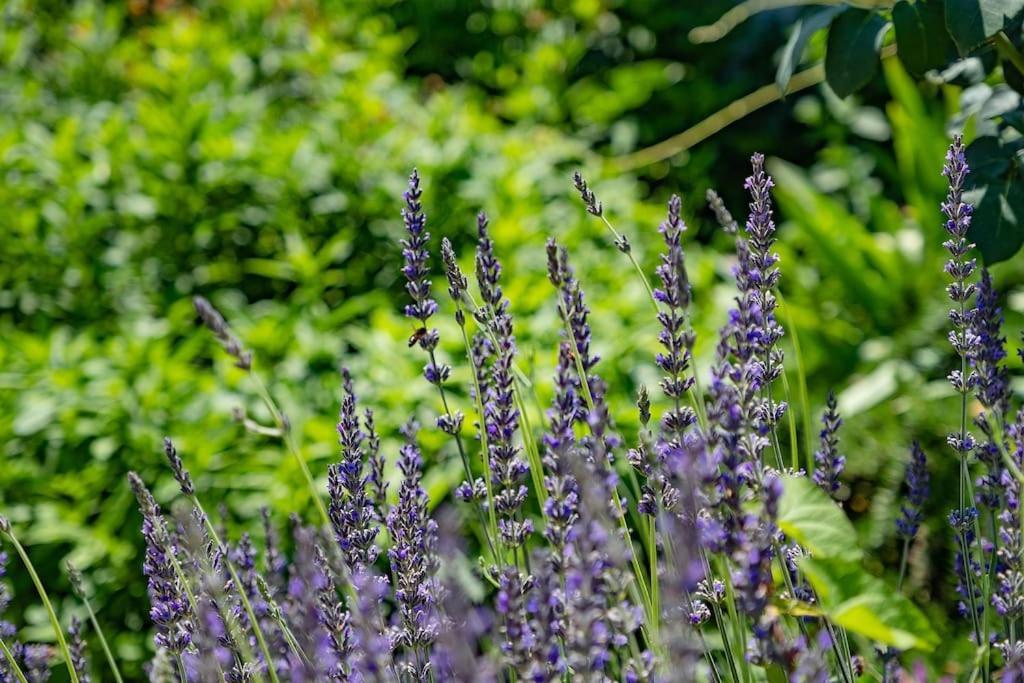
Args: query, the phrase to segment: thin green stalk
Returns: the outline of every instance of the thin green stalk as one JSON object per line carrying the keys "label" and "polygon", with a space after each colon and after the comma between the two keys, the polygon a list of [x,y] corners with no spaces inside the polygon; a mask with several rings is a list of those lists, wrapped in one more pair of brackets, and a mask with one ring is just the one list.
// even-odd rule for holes
{"label": "thin green stalk", "polygon": [[62,628],[46,591],[27,553],[9,526],[8,522],[4,518],[3,523],[3,533],[14,547],[27,570],[41,600],[48,614],[51,625],[57,640],[60,651],[65,661],[71,683],[79,683],[79,679],[73,665],[71,655]]}
{"label": "thin green stalk", "polygon": [[176,653],[175,658],[178,673],[181,683],[187,683],[188,677],[187,679],[186,668],[184,664],[183,659],[180,653]]}
{"label": "thin green stalk", "polygon": [[8,661],[11,669],[18,678],[19,683],[28,683],[28,682],[24,674],[20,668],[14,656],[2,638],[0,638],[0,649]]}
{"label": "thin green stalk", "polygon": [[[797,430],[795,417],[791,408],[788,412],[788,418],[789,432],[791,444],[791,466],[795,473],[799,468],[799,452]],[[787,402],[791,407],[793,404],[788,379],[785,372],[782,372],[782,378],[784,393]]]}
{"label": "thin green stalk", "polygon": [[117,683],[123,683],[123,679],[103,631],[98,621],[88,598],[83,594],[81,597],[87,611],[90,621],[97,636],[114,678]]}
{"label": "thin green stalk", "polygon": [[[464,342],[468,361],[471,369],[474,389],[474,397],[480,428],[481,454],[485,470],[485,483],[487,495],[490,535],[496,540],[498,536],[497,525],[493,501],[492,476],[492,471],[486,430],[484,426],[484,410],[482,400],[482,389],[479,377],[478,369],[472,361],[472,346],[464,323],[460,323],[460,328]],[[498,554],[494,554],[495,562]]]}
{"label": "thin green stalk", "polygon": [[901,557],[899,576],[897,586],[897,592],[901,592],[908,561],[910,539],[906,538],[904,540]]}
{"label": "thin green stalk", "polygon": [[[226,552],[223,559],[247,616],[252,630],[265,661],[268,674],[273,683],[280,683],[273,664],[274,660],[271,654],[263,633],[233,562]],[[195,494],[190,494],[189,499],[202,516],[208,532],[212,540],[216,543],[217,547],[225,547],[216,530]]]}
{"label": "thin green stalk", "polygon": [[[468,483],[472,486],[473,480],[473,475],[470,463],[460,435],[457,431],[453,431],[452,435],[456,443],[458,452],[466,474]],[[450,424],[454,424],[453,414],[449,407],[445,390],[442,383],[438,382],[436,385],[438,389],[445,415],[448,419]],[[485,533],[485,537],[492,557],[497,558],[497,552],[493,541],[490,534]],[[486,528],[487,522],[482,511],[479,506],[474,505],[480,519],[481,524]],[[431,366],[437,367],[434,351],[430,349],[429,355]]]}
{"label": "thin green stalk", "polygon": [[329,514],[320,497],[319,490],[306,462],[294,440],[289,424],[257,373],[251,369],[247,372],[252,379],[259,395],[271,414],[275,423],[282,432],[286,448],[296,461],[305,480],[311,497],[322,519],[324,528],[331,529],[331,522]]}
{"label": "thin green stalk", "polygon": [[726,591],[726,603],[730,621],[733,625],[735,641],[734,648],[736,648],[734,655],[741,664],[741,669],[743,676],[743,680],[748,683],[753,680],[753,675],[750,669],[750,665],[745,656],[743,649],[743,640],[744,626],[742,621],[739,617],[736,605],[735,589],[732,583],[731,577],[726,572],[723,579],[725,583]]}
{"label": "thin green stalk", "polygon": [[652,606],[652,614],[657,616],[653,625],[656,637],[660,630],[660,579],[658,573],[657,532],[655,518],[650,516],[648,522],[648,558],[650,577],[650,594]]}
{"label": "thin green stalk", "polygon": [[[622,503],[617,488],[613,488],[612,492],[622,530],[629,549],[634,572],[650,623],[655,624],[657,621],[654,614],[649,590],[645,583],[644,574],[641,569],[626,520]],[[571,348],[578,375],[580,379],[581,389],[589,411],[594,411],[595,405],[584,366],[580,357],[576,340],[567,316],[562,310],[562,317],[564,325],[571,342]]]}
{"label": "thin green stalk", "polygon": [[805,443],[805,455],[808,465],[807,472],[809,476],[813,470],[813,432],[810,406],[809,402],[806,375],[797,328],[793,320],[792,313],[782,296],[781,292],[776,293],[778,301],[782,304],[784,313],[786,317],[786,328],[792,341],[796,365],[798,387],[798,398],[801,408],[803,423]]}
{"label": "thin green stalk", "polygon": [[543,465],[534,436],[530,419],[525,402],[520,392],[514,388],[513,395],[518,410],[521,424],[521,434],[526,452],[535,489],[542,513],[548,496],[547,491],[543,484]]}
{"label": "thin green stalk", "polygon": [[[625,254],[640,278],[651,302],[656,314],[661,312],[649,281],[640,265],[633,254],[631,249],[618,249]],[[599,217],[613,236],[616,246],[620,244],[628,244],[623,237],[614,227],[602,212]]]}

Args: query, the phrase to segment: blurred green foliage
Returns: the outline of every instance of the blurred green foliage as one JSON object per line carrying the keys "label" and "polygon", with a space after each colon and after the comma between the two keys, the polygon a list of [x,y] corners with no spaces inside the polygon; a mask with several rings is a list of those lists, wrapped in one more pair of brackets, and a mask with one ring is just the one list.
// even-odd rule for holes
{"label": "blurred green foliage", "polygon": [[[334,454],[339,362],[350,366],[394,453],[395,431],[415,405],[428,425],[437,406],[429,386],[416,379],[422,360],[405,347],[410,325],[400,317],[399,210],[405,175],[416,164],[424,177],[431,232],[452,238],[468,266],[474,212],[486,208],[505,267],[524,367],[545,402],[560,325],[545,275],[544,240],[550,234],[569,246],[593,312],[595,342],[623,434],[636,429],[630,401],[638,384],[655,385],[656,327],[640,284],[571,191],[568,173],[580,166],[648,272],[656,266],[662,204],[672,190],[683,193],[691,226],[688,253],[697,306],[698,364],[707,369],[730,293],[730,245],[701,206],[706,188],[716,187],[741,219],[746,158],[754,149],[768,153],[777,182],[790,395],[801,463],[814,447],[819,406],[830,387],[840,392],[849,469],[846,506],[879,574],[896,564],[892,522],[908,445],[915,436],[926,442],[937,474],[934,509],[908,581],[943,636],[957,627],[933,598],[949,595],[943,499],[956,477],[942,444],[953,402],[943,379],[948,366],[939,214],[946,119],[960,91],[913,81],[894,60],[884,61],[884,79],[846,102],[824,89],[771,106],[690,151],[630,174],[614,174],[603,161],[665,138],[774,78],[777,29],[793,15],[757,16],[721,45],[692,46],[686,30],[717,17],[729,2],[707,2],[691,9],[666,1],[555,0],[322,3],[300,0],[53,2],[12,1],[5,6],[0,31],[0,195],[6,226],[0,252],[0,506],[12,519],[65,612],[76,609],[60,564],[68,556],[85,571],[116,651],[136,677],[149,650],[137,515],[124,473],[135,468],[165,502],[175,490],[161,463],[160,437],[174,435],[206,501],[224,503],[230,528],[255,528],[258,507],[310,511],[300,473],[278,444],[246,433],[231,417],[235,407],[266,421],[252,388],[194,322],[189,297],[209,295],[256,354],[256,367],[289,416],[312,470],[321,481]],[[439,501],[460,476],[446,440],[426,429],[427,483]],[[454,363],[455,402],[470,411],[461,343],[440,283],[442,350]],[[26,578],[14,571],[15,615],[30,639],[49,637]],[[996,270],[997,284],[1008,290],[1011,343],[1022,326],[1024,267],[1009,261]]]}

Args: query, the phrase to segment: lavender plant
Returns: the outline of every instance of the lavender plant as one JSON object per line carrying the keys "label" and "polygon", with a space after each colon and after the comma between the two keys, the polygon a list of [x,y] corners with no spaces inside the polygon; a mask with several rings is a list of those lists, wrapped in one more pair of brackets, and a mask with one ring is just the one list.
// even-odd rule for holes
{"label": "lavender plant", "polygon": [[[327,491],[319,491],[277,402],[253,373],[255,358],[205,298],[194,301],[199,318],[253,381],[275,424],[269,428],[242,414],[248,430],[282,440],[302,468],[320,514],[312,526],[293,515],[287,553],[269,514],[264,512],[262,545],[245,533],[234,541],[207,513],[186,461],[169,438],[162,447],[182,498],[169,518],[139,475],[128,475],[140,509],[155,653],[148,672],[153,681],[696,681],[748,683],[761,680],[854,682],[868,670],[894,681],[911,650],[935,648],[938,638],[923,615],[900,592],[930,490],[925,454],[914,441],[906,476],[908,491],[894,526],[902,549],[896,591],[865,571],[853,528],[832,497],[841,489],[845,462],[838,445],[838,399],[829,394],[810,473],[784,467],[800,461],[797,440],[776,433],[787,406],[774,385],[783,374],[782,327],[775,315],[781,274],[769,176],[762,155],[754,155],[745,185],[751,200],[742,229],[716,194],[708,194],[712,209],[736,245],[735,294],[703,392],[693,356],[695,334],[688,318],[695,298],[687,275],[682,201],[673,195],[659,229],[664,247],[651,289],[626,237],[612,228],[594,192],[578,173],[572,180],[588,211],[608,224],[618,249],[631,257],[657,311],[661,399],[641,387],[636,403],[641,429],[630,442],[611,421],[611,394],[600,372],[583,284],[570,265],[570,253],[553,239],[547,243],[548,275],[563,330],[556,347],[552,399],[539,424],[531,421],[526,399],[536,387],[519,376],[513,306],[502,289],[501,249],[483,212],[478,215],[474,294],[451,243],[442,239],[440,253],[472,380],[466,393],[451,389],[452,369],[439,360],[440,332],[429,326],[442,307],[432,298],[431,245],[420,177],[414,170],[404,197],[402,250],[408,302],[401,309],[416,327],[409,343],[426,353],[425,380],[437,388],[436,428],[450,439],[466,477],[455,494],[481,535],[474,577],[489,589],[472,603],[454,578],[463,550],[456,523],[436,524],[424,480],[424,461],[446,456],[420,449],[417,424],[400,419],[403,442],[394,454],[383,445],[371,407],[361,413],[353,376],[342,370],[338,461],[326,468]],[[1024,463],[1024,409],[1012,418],[998,295],[987,270],[976,279],[968,234],[972,213],[962,194],[968,166],[958,137],[947,156],[948,196],[945,203],[952,344],[960,367],[949,374],[959,398],[959,420],[948,440],[958,459],[960,494],[950,516],[962,609],[978,649],[971,680],[1016,680],[1023,659],[1024,571],[1020,496]],[[11,623],[0,620],[0,682],[44,680],[53,658],[50,649],[23,644]],[[66,631],[40,583],[36,581],[71,681],[90,681],[90,667],[78,619]],[[0,532],[36,576],[8,520],[0,517]],[[982,407],[973,428],[968,418],[971,397]],[[387,469],[401,476],[396,492],[388,493]],[[120,680],[113,655],[98,631],[114,676]],[[81,576],[72,570],[74,589],[84,601]],[[0,618],[9,601],[0,583]],[[460,407],[476,414],[471,426]]]}

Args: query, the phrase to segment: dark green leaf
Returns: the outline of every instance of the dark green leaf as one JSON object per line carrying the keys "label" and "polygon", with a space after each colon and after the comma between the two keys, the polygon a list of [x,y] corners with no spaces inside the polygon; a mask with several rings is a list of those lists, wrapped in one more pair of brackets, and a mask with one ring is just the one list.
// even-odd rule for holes
{"label": "dark green leaf", "polygon": [[855,563],[804,557],[799,563],[800,569],[815,591],[824,612],[834,624],[878,642],[904,650],[916,648],[930,651],[939,643],[939,637],[931,627],[928,619],[916,606],[881,580],[866,573]]}
{"label": "dark green leaf", "polygon": [[880,59],[878,54],[887,24],[878,14],[867,10],[857,9],[849,9],[837,17],[832,23],[829,31],[825,63],[826,82],[839,97],[845,97],[857,91],[871,81],[878,68]]}
{"label": "dark green leaf", "polygon": [[779,507],[778,526],[789,537],[811,552],[815,557],[830,558],[839,558],[850,561],[859,560],[862,554],[857,542],[856,534],[851,524],[838,505],[807,477],[783,476],[784,493]]}
{"label": "dark green leaf", "polygon": [[1010,26],[1024,11],[1024,0],[946,0],[945,17],[946,26],[961,55],[966,55],[977,48],[1001,30]]}
{"label": "dark green leaf", "polygon": [[776,83],[780,91],[784,94],[795,69],[799,64],[808,41],[816,32],[828,26],[835,17],[847,9],[845,6],[834,6],[822,9],[797,22],[787,43],[782,52],[776,76]]}
{"label": "dark green leaf", "polygon": [[1024,243],[1024,183],[1020,176],[1020,170],[1013,159],[1021,143],[1005,143],[995,136],[984,136],[971,143],[966,150],[966,158],[972,172],[968,175],[964,201],[975,206],[968,238],[977,244],[985,263],[990,264],[1005,260],[1013,256]]}
{"label": "dark green leaf", "polygon": [[892,13],[899,58],[910,72],[916,75],[920,75],[929,70],[941,67],[953,59],[956,54],[955,46],[945,26],[944,5],[943,0],[920,0],[912,4],[906,0],[901,0],[895,6]]}

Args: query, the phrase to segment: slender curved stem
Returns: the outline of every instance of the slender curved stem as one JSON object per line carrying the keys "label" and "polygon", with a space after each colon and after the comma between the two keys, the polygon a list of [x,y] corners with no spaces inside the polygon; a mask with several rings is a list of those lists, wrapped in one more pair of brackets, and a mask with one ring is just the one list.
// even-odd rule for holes
{"label": "slender curved stem", "polygon": [[69,676],[72,683],[79,683],[79,679],[72,662],[72,658],[59,620],[45,589],[27,553],[11,529],[7,529],[4,533],[13,546],[25,566],[47,612],[62,655],[66,663]]}
{"label": "slender curved stem", "polygon": [[[823,82],[825,78],[824,66],[820,63],[794,74],[784,94],[775,83],[762,86],[753,92],[734,101],[687,129],[660,142],[626,155],[608,160],[616,171],[627,171],[651,165],[691,148],[752,113],[766,106],[782,99],[785,95],[795,93]],[[896,55],[896,45],[885,45],[880,52],[881,59],[887,59]]]}
{"label": "slender curved stem", "polygon": [[99,624],[93,609],[87,597],[83,593],[82,600],[86,608],[90,621],[97,636],[114,678],[119,683],[123,683],[123,679],[103,631]]}
{"label": "slender curved stem", "polygon": [[311,497],[322,519],[325,528],[330,529],[332,524],[326,507],[320,497],[320,493],[311,472],[294,439],[290,427],[283,414],[257,373],[250,369],[248,373],[256,387],[257,392],[271,414],[277,426],[282,432],[286,448],[297,462],[305,480]]}
{"label": "slender curved stem", "polygon": [[0,652],[2,652],[8,661],[12,670],[20,683],[28,683],[28,682],[24,674],[20,668],[14,656],[2,638],[0,638]]}
{"label": "slender curved stem", "polygon": [[[250,624],[252,631],[255,636],[259,647],[263,655],[269,677],[275,683],[280,683],[274,665],[274,661],[263,633],[233,562],[225,551],[223,558],[224,564],[228,570]],[[195,494],[192,494],[189,499],[202,516],[204,522],[210,537],[219,548],[225,547],[216,530]]]}

